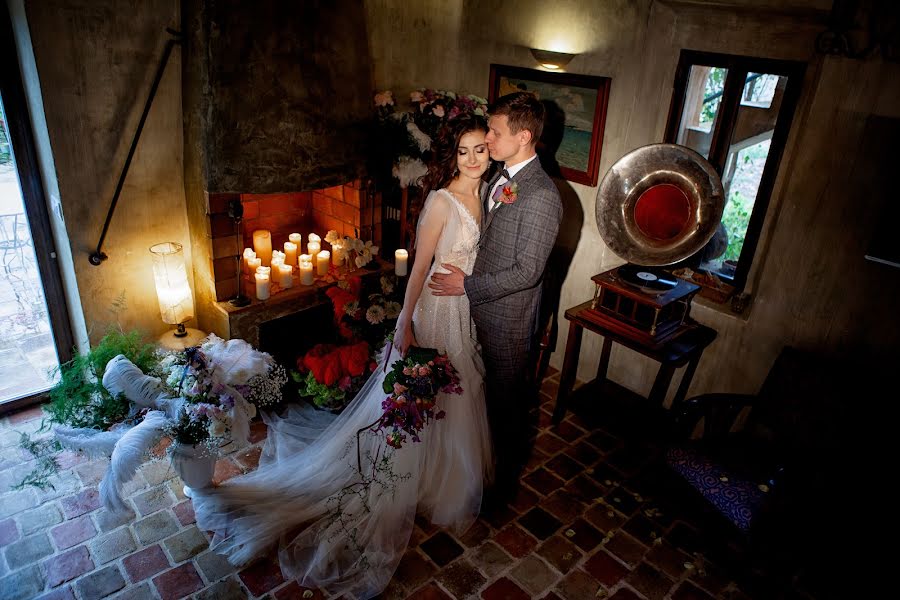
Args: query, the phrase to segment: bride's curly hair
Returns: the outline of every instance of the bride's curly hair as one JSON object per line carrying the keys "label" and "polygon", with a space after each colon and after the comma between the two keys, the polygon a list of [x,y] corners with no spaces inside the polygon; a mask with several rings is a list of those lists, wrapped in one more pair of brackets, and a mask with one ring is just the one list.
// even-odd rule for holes
{"label": "bride's curly hair", "polygon": [[458,161],[457,154],[460,141],[465,134],[475,131],[488,132],[487,122],[483,117],[470,113],[463,113],[448,120],[441,128],[432,144],[432,154],[427,173],[423,176],[423,199],[427,197],[430,192],[447,186],[458,173]]}

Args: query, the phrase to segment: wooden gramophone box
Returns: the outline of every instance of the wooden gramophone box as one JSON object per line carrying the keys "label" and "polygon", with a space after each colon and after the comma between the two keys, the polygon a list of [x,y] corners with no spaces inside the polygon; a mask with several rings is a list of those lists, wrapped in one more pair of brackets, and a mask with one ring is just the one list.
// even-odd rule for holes
{"label": "wooden gramophone box", "polygon": [[591,308],[584,313],[584,317],[628,338],[653,346],[660,345],[687,330],[691,301],[701,286],[678,279],[662,269],[626,264],[596,275],[592,279],[596,286]]}

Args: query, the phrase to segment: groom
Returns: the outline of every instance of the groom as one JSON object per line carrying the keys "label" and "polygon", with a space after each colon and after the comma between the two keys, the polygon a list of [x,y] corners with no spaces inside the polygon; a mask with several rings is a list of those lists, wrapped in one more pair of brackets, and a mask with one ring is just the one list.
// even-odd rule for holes
{"label": "groom", "polygon": [[492,159],[505,164],[482,191],[483,210],[478,254],[472,276],[451,265],[442,265],[450,274],[435,273],[429,286],[435,295],[468,295],[486,369],[486,399],[497,461],[496,491],[502,495],[515,489],[519,472],[527,459],[528,445],[527,415],[529,407],[527,390],[529,358],[534,350],[544,268],[555,241],[562,216],[562,206],[558,190],[537,159],[536,146],[542,132],[545,110],[543,105],[533,94],[518,92],[501,97],[492,107],[486,143]]}

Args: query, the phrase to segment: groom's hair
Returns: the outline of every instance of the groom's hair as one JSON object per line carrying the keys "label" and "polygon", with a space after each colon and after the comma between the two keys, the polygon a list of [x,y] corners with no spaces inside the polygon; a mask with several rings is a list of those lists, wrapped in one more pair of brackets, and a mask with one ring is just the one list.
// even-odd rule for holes
{"label": "groom's hair", "polygon": [[494,103],[490,110],[490,115],[506,115],[509,128],[511,133],[515,134],[524,129],[532,132],[532,143],[536,144],[541,137],[545,116],[545,108],[535,95],[529,92],[514,92],[501,97]]}

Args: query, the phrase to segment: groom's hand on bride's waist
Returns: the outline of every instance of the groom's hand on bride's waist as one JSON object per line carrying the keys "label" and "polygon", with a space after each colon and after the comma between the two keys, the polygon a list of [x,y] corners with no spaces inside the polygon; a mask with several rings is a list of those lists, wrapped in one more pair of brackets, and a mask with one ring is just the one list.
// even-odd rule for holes
{"label": "groom's hand on bride's waist", "polygon": [[434,296],[460,296],[465,294],[464,282],[465,274],[462,270],[453,265],[447,264],[440,265],[450,273],[433,273],[431,280],[428,285],[433,291]]}

